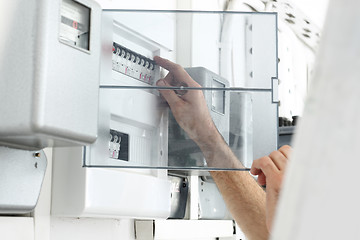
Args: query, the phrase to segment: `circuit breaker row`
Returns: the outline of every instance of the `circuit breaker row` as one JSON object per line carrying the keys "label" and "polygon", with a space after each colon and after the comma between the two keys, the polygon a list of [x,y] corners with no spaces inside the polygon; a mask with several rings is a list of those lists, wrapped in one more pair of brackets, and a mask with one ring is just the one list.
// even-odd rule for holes
{"label": "circuit breaker row", "polygon": [[118,44],[114,42],[113,45],[112,68],[113,70],[134,78],[141,81],[151,85],[154,83],[155,75],[155,67],[156,65],[154,61],[146,57]]}

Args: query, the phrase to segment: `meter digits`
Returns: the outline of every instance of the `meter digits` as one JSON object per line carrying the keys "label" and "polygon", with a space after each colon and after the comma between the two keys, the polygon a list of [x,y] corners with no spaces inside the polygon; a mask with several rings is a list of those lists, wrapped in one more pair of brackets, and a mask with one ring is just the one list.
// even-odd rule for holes
{"label": "meter digits", "polygon": [[89,50],[90,34],[90,8],[83,5],[72,0],[63,0],[61,7],[60,30],[59,37],[61,42],[80,49]]}

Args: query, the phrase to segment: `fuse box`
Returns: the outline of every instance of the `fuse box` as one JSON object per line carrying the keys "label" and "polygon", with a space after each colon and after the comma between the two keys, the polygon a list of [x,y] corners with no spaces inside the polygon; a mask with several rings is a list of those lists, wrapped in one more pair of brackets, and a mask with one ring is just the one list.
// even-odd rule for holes
{"label": "fuse box", "polygon": [[[276,76],[276,15],[226,12],[105,10],[102,14],[102,40],[99,97],[98,139],[92,144],[82,147],[68,149],[59,147],[54,153],[54,164],[53,183],[55,196],[52,206],[55,215],[76,217],[107,216],[124,216],[136,218],[163,218],[183,216],[184,203],[176,201],[182,197],[170,191],[172,185],[180,180],[168,177],[168,169],[171,175],[184,179],[184,175],[208,175],[208,170],[235,170],[248,171],[253,157],[275,150],[277,146],[277,123]],[[225,140],[243,164],[240,169],[229,165],[209,166],[194,142],[181,130],[172,116],[168,105],[158,92],[162,89],[174,90],[179,95],[191,91],[202,91],[214,122]],[[201,87],[195,88],[175,84],[168,88],[159,88],[155,83],[167,73],[152,60],[157,55],[170,59],[182,65]],[[241,20],[241,27],[223,26],[231,30],[227,36],[221,36],[221,26],[231,18]],[[238,62],[241,66],[242,72],[237,72],[231,80],[224,76],[224,66],[231,66],[230,71],[235,71]],[[205,204],[201,209],[203,218],[220,217],[208,211],[211,207]],[[245,52],[236,50],[252,48],[252,53],[233,62],[229,56],[238,56]],[[84,168],[77,167],[69,173],[66,166],[76,166],[81,162]],[[244,74],[249,75],[244,83],[239,80]],[[144,204],[140,208],[135,204],[140,198]],[[71,176],[64,181],[63,176],[65,171]],[[223,203],[219,200],[213,203],[222,207]],[[229,46],[233,47],[231,55],[227,51]],[[125,195],[127,190],[131,192],[132,196]],[[180,207],[172,208],[171,202]],[[259,36],[260,32],[266,32],[265,36]],[[267,53],[263,56],[262,51],[267,48]],[[231,31],[237,31],[236,38]],[[238,41],[237,37],[242,37],[242,41]],[[130,191],[128,182],[132,182]]]}

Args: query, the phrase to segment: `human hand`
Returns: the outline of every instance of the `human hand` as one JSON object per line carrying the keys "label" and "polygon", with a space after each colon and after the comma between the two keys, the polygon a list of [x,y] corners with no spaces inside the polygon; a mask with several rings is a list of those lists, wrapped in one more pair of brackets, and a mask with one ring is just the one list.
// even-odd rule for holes
{"label": "human hand", "polygon": [[265,156],[254,161],[250,170],[251,174],[258,176],[258,183],[263,186],[266,185],[266,223],[269,230],[270,231],[280,191],[281,191],[282,183],[283,178],[286,167],[292,148],[287,145],[281,147],[278,151],[273,151],[269,156]]}
{"label": "human hand", "polygon": [[[209,143],[214,140],[213,137],[218,135],[218,132],[211,118],[202,90],[188,90],[181,90],[183,94],[178,94],[173,90],[158,90],[168,103],[177,122],[200,147],[205,144]],[[166,59],[157,56],[153,58],[157,64],[170,72],[166,76],[166,77],[157,81],[157,86],[166,87],[179,87],[181,86],[195,88],[201,88],[201,86],[191,78],[187,72],[179,65],[172,62]]]}

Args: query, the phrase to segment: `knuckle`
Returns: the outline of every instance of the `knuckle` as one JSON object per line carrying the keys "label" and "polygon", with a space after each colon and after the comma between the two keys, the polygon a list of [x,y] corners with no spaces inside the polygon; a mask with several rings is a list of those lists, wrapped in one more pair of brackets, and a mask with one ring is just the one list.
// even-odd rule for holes
{"label": "knuckle", "polygon": [[176,65],[175,63],[173,67],[175,71],[181,71],[183,69],[181,65],[177,64]]}
{"label": "knuckle", "polygon": [[272,159],[275,159],[281,157],[282,154],[278,151],[275,151],[271,152],[272,153],[268,156]]}
{"label": "knuckle", "polygon": [[289,158],[290,155],[292,150],[292,146],[291,148],[289,145],[285,145],[283,146],[279,149],[279,153],[280,152],[287,158]]}
{"label": "knuckle", "polygon": [[266,156],[259,159],[259,165],[261,169],[266,169],[270,167],[273,162],[269,157]]}
{"label": "knuckle", "polygon": [[264,160],[262,159],[266,157],[262,157],[260,158],[259,158],[253,161],[253,165],[259,165],[259,164]]}
{"label": "knuckle", "polygon": [[289,145],[285,145],[281,147],[280,150],[291,150],[291,147]]}

